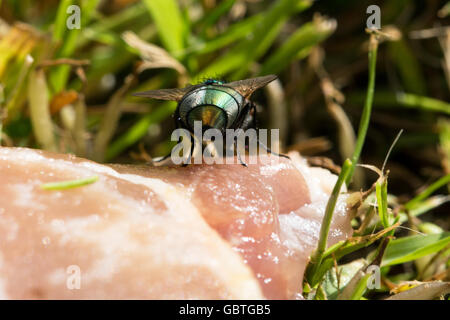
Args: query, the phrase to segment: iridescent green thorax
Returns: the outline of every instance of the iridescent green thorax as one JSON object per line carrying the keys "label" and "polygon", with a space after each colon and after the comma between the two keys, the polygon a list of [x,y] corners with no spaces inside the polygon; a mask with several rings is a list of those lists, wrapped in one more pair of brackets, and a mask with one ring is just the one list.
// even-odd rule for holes
{"label": "iridescent green thorax", "polygon": [[190,92],[185,95],[179,104],[179,114],[182,121],[192,129],[194,128],[194,121],[201,121],[204,128],[215,128],[222,130],[232,126],[240,112],[244,102],[244,97],[232,88],[217,84],[205,84],[205,85]]}

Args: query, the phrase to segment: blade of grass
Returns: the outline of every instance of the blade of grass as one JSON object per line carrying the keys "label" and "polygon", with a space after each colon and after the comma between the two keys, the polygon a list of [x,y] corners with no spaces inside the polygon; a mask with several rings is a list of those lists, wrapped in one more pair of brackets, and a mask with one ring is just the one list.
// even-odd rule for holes
{"label": "blade of grass", "polygon": [[219,20],[219,18],[229,11],[233,6],[235,4],[236,0],[224,0],[219,3],[214,9],[209,12],[207,12],[197,24],[197,26],[201,27],[203,29],[210,27]]}
{"label": "blade of grass", "polygon": [[276,52],[273,53],[263,64],[260,74],[277,74],[293,61],[297,60],[300,51],[306,48],[311,48],[323,41],[335,31],[337,25],[335,20],[328,20],[321,17],[313,19],[315,21],[307,23],[302,26],[289,37]]}
{"label": "blade of grass", "polygon": [[[144,16],[148,17],[142,2],[135,3],[136,4],[122,10],[115,14],[108,16],[93,24],[88,27],[82,29],[82,32],[78,41],[77,42],[77,48],[83,47],[85,45],[91,40],[94,40],[99,38],[104,34],[129,22],[131,22]],[[120,40],[120,35],[115,35],[118,40]]]}
{"label": "blade of grass", "polygon": [[42,69],[37,70],[33,69],[30,74],[28,84],[28,98],[30,111],[30,115],[34,134],[38,143],[46,150],[57,151],[53,129],[53,125],[50,113],[49,104],[49,98],[47,85],[44,73]]}
{"label": "blade of grass", "polygon": [[185,40],[187,36],[186,32],[187,30],[184,26],[185,21],[182,19],[182,15],[176,1],[174,0],[144,0],[144,3],[154,22],[157,28],[161,41],[166,49],[171,53],[182,51],[185,46]]}
{"label": "blade of grass", "polygon": [[368,58],[369,60],[369,77],[366,98],[360,122],[356,144],[354,152],[351,160],[352,162],[352,167],[350,168],[350,172],[346,180],[347,185],[349,185],[352,179],[354,169],[359,160],[366,136],[370,120],[375,84],[376,64],[378,44],[378,41],[375,34],[371,32],[370,38]]}
{"label": "blade of grass", "polygon": [[251,63],[256,60],[264,54],[272,44],[282,27],[289,17],[295,13],[308,8],[311,4],[310,0],[282,0],[275,3],[263,13],[263,17],[255,27],[251,39],[244,39],[224,55],[219,58],[199,73],[198,78],[210,77],[212,75],[225,75],[231,72],[236,71],[231,78],[236,79],[241,78],[247,73]]}
{"label": "blade of grass", "polygon": [[376,195],[380,220],[384,228],[386,228],[390,226],[388,214],[387,192],[387,177],[383,176],[376,182]]}
{"label": "blade of grass", "polygon": [[147,132],[148,128],[151,124],[158,123],[169,116],[174,112],[176,107],[176,103],[172,102],[165,102],[154,111],[145,115],[138,120],[125,134],[121,135],[118,139],[114,141],[108,146],[105,156],[105,161],[109,161],[111,160],[125,150],[125,149],[139,141]]}
{"label": "blade of grass", "polygon": [[311,279],[320,266],[322,262],[323,256],[326,249],[328,237],[329,230],[331,223],[336,203],[339,196],[341,188],[350,172],[352,165],[351,161],[348,158],[343,164],[340,174],[334,187],[327,204],[321,226],[319,240],[317,248],[311,258],[310,265],[311,263]]}
{"label": "blade of grass", "polygon": [[397,100],[399,104],[405,107],[418,108],[427,111],[440,112],[445,113],[450,115],[450,104],[440,100],[428,97],[407,93],[399,93],[397,96]]}
{"label": "blade of grass", "polygon": [[[376,107],[383,108],[390,108],[395,107],[408,108],[426,111],[429,112],[435,112],[450,115],[450,103],[437,99],[418,95],[410,93],[396,93],[380,90],[375,96],[373,102]],[[363,93],[353,93],[348,95],[348,102],[355,103],[360,103],[363,98]]]}
{"label": "blade of grass", "polygon": [[399,71],[401,78],[403,86],[404,84],[405,91],[420,95],[426,95],[426,85],[424,79],[423,73],[421,67],[411,49],[403,38],[402,39],[397,41],[392,41],[388,43],[388,52]]}
{"label": "blade of grass", "polygon": [[326,273],[333,265],[335,259],[338,260],[345,256],[362,248],[366,247],[370,245],[376,241],[384,237],[397,227],[400,225],[397,223],[387,228],[382,230],[375,234],[371,234],[366,236],[358,237],[354,237],[349,239],[345,241],[339,242],[343,245],[337,244],[329,248],[323,255],[322,263],[314,274],[311,270],[313,265],[309,264],[306,271],[306,278],[310,285],[313,286],[320,282],[320,281]]}
{"label": "blade of grass", "polygon": [[46,190],[65,190],[79,187],[88,185],[93,183],[97,181],[99,177],[97,176],[93,176],[88,178],[73,180],[69,181],[55,182],[48,183],[41,185],[41,189]]}
{"label": "blade of grass", "polygon": [[[66,24],[67,15],[66,11],[69,5],[72,4],[72,1],[63,1],[58,9],[58,17],[57,22],[59,23],[55,26],[54,35],[54,39],[60,41],[64,40],[55,57],[58,58],[66,58],[72,55],[76,48],[80,32],[90,21],[97,7],[100,0],[86,0],[81,3],[81,29],[76,29],[68,30]],[[50,74],[49,81],[54,94],[55,93],[62,91],[66,86],[70,71],[70,67],[66,65],[62,65],[53,69]],[[61,10],[65,11],[63,15],[64,23],[60,25],[59,16]],[[60,30],[61,27],[64,30]],[[64,39],[60,38],[64,36]]]}
{"label": "blade of grass", "polygon": [[106,149],[117,127],[118,122],[122,111],[121,104],[124,98],[124,96],[136,78],[133,73],[126,78],[122,87],[114,93],[108,103],[107,108],[101,123],[100,128],[97,134],[94,145],[94,159],[100,162],[104,160],[105,156]]}
{"label": "blade of grass", "polygon": [[434,282],[430,282],[424,283],[411,289],[401,292],[390,297],[385,300],[430,300],[439,296],[445,295],[450,292],[450,282],[445,282],[436,281]]}
{"label": "blade of grass", "polygon": [[358,259],[343,265],[338,266],[337,271],[336,268],[331,268],[326,274],[322,283],[322,285],[329,299],[332,300],[336,299],[338,295],[349,283],[355,276],[359,270],[361,270],[368,263],[363,259]]}
{"label": "blade of grass", "polygon": [[[440,147],[440,151],[442,155],[442,165],[445,173],[450,173],[450,120],[442,118],[438,120],[439,140]],[[448,186],[449,192],[450,190],[450,183]]]}
{"label": "blade of grass", "polygon": [[202,42],[194,44],[188,47],[182,52],[177,57],[182,57],[186,55],[191,54],[199,55],[208,53],[222,48],[238,40],[248,36],[263,17],[262,13],[256,14],[234,24],[229,26],[227,30],[221,34],[206,42]]}
{"label": "blade of grass", "polygon": [[367,281],[371,274],[367,274],[362,270],[366,267],[361,268],[350,281],[344,289],[342,293],[338,295],[337,300],[360,300],[367,288]]}
{"label": "blade of grass", "polygon": [[53,28],[53,34],[52,38],[54,42],[61,42],[67,29],[66,24],[67,15],[66,11],[69,6],[74,4],[74,0],[62,0],[59,5],[58,8],[55,21]]}
{"label": "blade of grass", "polygon": [[26,58],[25,58],[19,73],[19,75],[15,85],[11,92],[10,92],[8,101],[6,105],[6,109],[8,110],[9,117],[14,118],[16,114],[21,110],[17,107],[19,98],[23,92],[23,87],[26,82],[26,78],[29,72],[30,68],[34,61],[34,59],[28,54]]}
{"label": "blade of grass", "polygon": [[75,125],[74,129],[75,151],[77,156],[84,157],[87,155],[86,151],[86,106],[84,96],[81,94],[79,94],[77,102],[75,104]]}
{"label": "blade of grass", "polygon": [[421,235],[415,235],[401,238],[391,241],[387,248],[381,265],[382,267],[394,265],[415,260],[424,256],[435,253],[447,246],[450,242],[450,232],[446,232],[441,234]]}

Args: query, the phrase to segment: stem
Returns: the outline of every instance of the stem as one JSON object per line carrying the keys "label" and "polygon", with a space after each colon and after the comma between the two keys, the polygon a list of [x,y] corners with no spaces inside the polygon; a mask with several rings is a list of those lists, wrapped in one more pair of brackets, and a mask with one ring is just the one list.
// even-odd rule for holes
{"label": "stem", "polygon": [[105,159],[105,155],[108,145],[116,130],[122,111],[121,104],[125,94],[129,89],[136,78],[133,73],[126,78],[124,83],[120,89],[116,91],[109,101],[103,118],[101,123],[100,128],[96,136],[94,144],[94,158],[96,161],[103,162]]}
{"label": "stem", "polygon": [[369,77],[367,93],[364,107],[359,127],[357,140],[354,152],[352,158],[352,164],[349,175],[346,180],[346,184],[349,185],[352,179],[353,174],[355,167],[358,162],[364,143],[369,125],[374,93],[375,84],[376,64],[378,41],[375,34],[373,32],[370,36],[369,51],[368,55],[369,61]]}
{"label": "stem", "polygon": [[324,253],[326,249],[329,230],[337,200],[339,196],[341,188],[349,173],[352,167],[352,163],[348,158],[344,163],[340,174],[334,187],[327,204],[322,222],[317,250],[311,259],[312,269],[313,276],[321,263]]}

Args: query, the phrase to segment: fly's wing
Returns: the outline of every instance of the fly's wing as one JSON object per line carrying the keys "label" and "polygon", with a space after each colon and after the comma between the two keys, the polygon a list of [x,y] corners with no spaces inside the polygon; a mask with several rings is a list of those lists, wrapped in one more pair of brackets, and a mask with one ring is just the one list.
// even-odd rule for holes
{"label": "fly's wing", "polygon": [[133,96],[143,97],[156,99],[161,100],[163,100],[180,101],[186,93],[187,93],[199,86],[195,85],[196,86],[188,86],[184,88],[163,89],[146,91],[142,92],[134,93]]}
{"label": "fly's wing", "polygon": [[225,84],[225,86],[231,87],[241,94],[243,96],[248,99],[254,91],[265,86],[269,83],[278,78],[277,77],[276,75],[267,75],[269,76],[265,76],[248,79],[236,81],[228,83]]}

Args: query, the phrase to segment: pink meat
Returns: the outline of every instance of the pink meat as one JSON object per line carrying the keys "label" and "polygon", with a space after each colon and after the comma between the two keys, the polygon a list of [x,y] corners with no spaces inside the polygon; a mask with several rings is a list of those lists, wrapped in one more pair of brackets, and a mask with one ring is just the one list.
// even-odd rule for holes
{"label": "pink meat", "polygon": [[[238,299],[288,299],[301,298],[301,283],[308,258],[316,244],[325,205],[336,177],[324,169],[310,168],[300,156],[291,153],[292,160],[270,157],[267,164],[250,165],[246,168],[240,165],[192,165],[187,167],[107,166],[74,157],[18,148],[0,148],[0,298],[66,298],[209,299],[233,298]],[[350,220],[346,214],[345,195],[338,204],[330,231],[329,244],[334,243],[351,235]],[[68,190],[52,191],[42,190],[43,183],[84,178],[97,175],[100,179],[93,184]],[[70,288],[74,265],[80,272],[80,289]]]}

